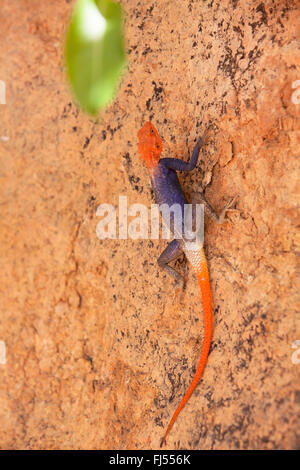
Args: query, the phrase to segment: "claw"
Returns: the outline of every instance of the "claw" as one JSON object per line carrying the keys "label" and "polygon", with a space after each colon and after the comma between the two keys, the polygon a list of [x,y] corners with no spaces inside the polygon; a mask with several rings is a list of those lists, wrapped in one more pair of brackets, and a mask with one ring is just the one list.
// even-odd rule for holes
{"label": "claw", "polygon": [[236,202],[237,196],[236,196],[228,202],[224,207],[222,210],[217,222],[219,224],[225,223],[224,222],[225,220],[229,220],[227,219],[226,218],[226,213],[229,211],[237,211],[237,209],[233,209],[231,208],[234,203]]}
{"label": "claw", "polygon": [[177,281],[175,285],[174,290],[173,304],[177,301],[177,297],[179,297],[178,302],[180,305],[182,302],[182,298],[184,287],[184,282],[183,280],[181,281]]}

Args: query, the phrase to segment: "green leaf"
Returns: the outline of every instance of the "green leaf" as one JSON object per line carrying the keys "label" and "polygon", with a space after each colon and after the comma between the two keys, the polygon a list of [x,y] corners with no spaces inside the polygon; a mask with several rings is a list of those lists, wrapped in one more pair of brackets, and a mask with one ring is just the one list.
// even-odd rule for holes
{"label": "green leaf", "polygon": [[73,15],[67,34],[65,56],[68,77],[76,98],[82,107],[94,116],[100,109],[105,107],[114,96],[126,61],[123,33],[122,12],[121,6],[109,0],[78,0]]}

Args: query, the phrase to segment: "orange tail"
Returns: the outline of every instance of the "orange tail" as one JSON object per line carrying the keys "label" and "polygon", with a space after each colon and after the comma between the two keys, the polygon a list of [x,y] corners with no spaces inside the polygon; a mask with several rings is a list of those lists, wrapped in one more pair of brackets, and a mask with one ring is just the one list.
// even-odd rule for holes
{"label": "orange tail", "polygon": [[[195,375],[186,393],[179,404],[175,412],[161,441],[160,448],[166,440],[167,436],[172,428],[174,423],[180,412],[192,394],[197,385],[206,364],[211,342],[212,334],[212,305],[208,269],[205,257],[204,251],[202,248],[200,255],[200,267],[196,271],[196,275],[201,289],[204,318],[204,340],[200,358]],[[197,263],[198,267],[199,263]]]}

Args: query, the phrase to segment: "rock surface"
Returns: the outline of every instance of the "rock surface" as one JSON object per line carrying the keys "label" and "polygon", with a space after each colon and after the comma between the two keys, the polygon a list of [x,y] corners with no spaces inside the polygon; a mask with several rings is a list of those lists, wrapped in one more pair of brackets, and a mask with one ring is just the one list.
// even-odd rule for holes
{"label": "rock surface", "polygon": [[187,195],[201,188],[217,211],[233,196],[237,196],[236,211],[229,214],[230,222],[218,227],[207,220],[205,241],[211,276],[214,305],[214,330],[212,347],[204,376],[169,436],[167,449],[294,449],[299,447],[299,361],[299,298],[296,283],[297,223],[299,196],[300,114],[300,55],[299,40],[300,14],[298,1],[211,0],[204,2],[185,0],[122,1],[126,12],[126,31],[129,65],[115,100],[96,123],[81,111],[72,98],[64,73],[63,48],[65,33],[74,1],[3,0],[1,6],[0,79],[6,83],[6,105],[1,105],[0,155],[1,161],[1,222],[0,239],[1,261],[0,284],[1,288],[0,443],[1,449],[157,449],[164,429],[193,376],[202,346],[202,310],[197,283],[183,257],[176,264],[188,280],[182,301],[173,303],[173,281],[157,269],[156,259],[167,243],[162,240],[98,240],[96,207],[103,202],[118,205],[119,195],[127,195],[129,204],[153,202],[147,170],[137,154],[137,132],[146,120],[152,119],[164,141],[164,154],[187,159],[197,138],[206,133],[206,143],[195,171],[180,177]]}

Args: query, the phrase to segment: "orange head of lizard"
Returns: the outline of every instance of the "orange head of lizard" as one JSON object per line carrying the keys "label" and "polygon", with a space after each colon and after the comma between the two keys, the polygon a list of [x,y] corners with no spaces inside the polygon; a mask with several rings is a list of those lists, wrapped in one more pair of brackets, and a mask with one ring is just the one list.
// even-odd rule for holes
{"label": "orange head of lizard", "polygon": [[162,142],[160,137],[157,131],[151,122],[146,122],[137,134],[138,138],[138,151],[142,159],[144,159],[148,168],[153,170],[157,165],[159,161],[162,148]]}

